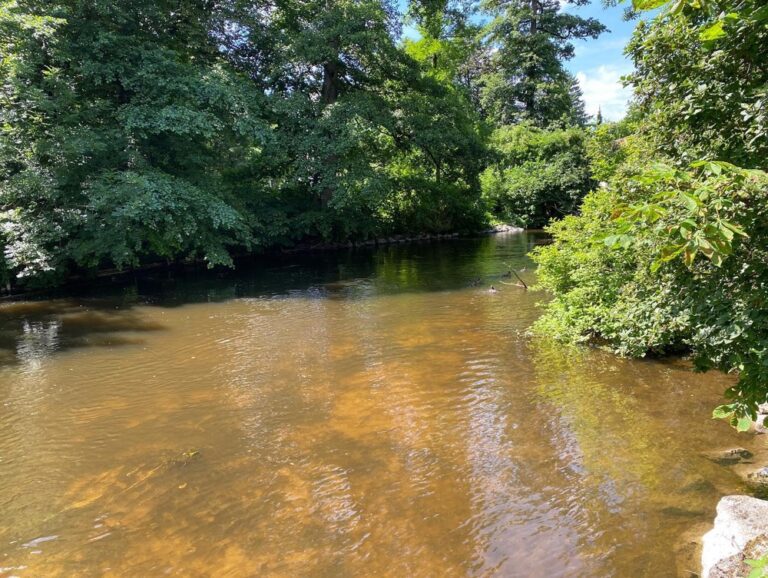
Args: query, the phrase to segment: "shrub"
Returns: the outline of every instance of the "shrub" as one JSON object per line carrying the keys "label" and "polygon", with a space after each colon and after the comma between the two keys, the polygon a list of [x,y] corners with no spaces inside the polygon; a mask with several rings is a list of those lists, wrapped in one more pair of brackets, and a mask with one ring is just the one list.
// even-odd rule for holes
{"label": "shrub", "polygon": [[565,341],[599,343],[623,355],[637,356],[683,350],[691,351],[697,370],[714,368],[739,374],[739,382],[725,393],[732,401],[716,411],[716,416],[730,418],[734,424],[745,426],[747,416],[755,416],[757,406],[768,398],[768,175],[762,171],[740,169],[726,163],[703,162],[684,172],[661,164],[632,175],[620,173],[611,182],[609,188],[588,195],[580,217],[570,217],[549,227],[555,242],[534,252],[539,267],[539,285],[555,294],[534,330]]}
{"label": "shrub", "polygon": [[481,186],[485,203],[494,216],[508,222],[527,227],[541,227],[547,224],[551,219],[574,213],[585,195],[594,184],[590,173],[586,150],[585,131],[577,128],[546,130],[526,124],[502,127],[494,132],[491,143],[497,161],[481,174]]}

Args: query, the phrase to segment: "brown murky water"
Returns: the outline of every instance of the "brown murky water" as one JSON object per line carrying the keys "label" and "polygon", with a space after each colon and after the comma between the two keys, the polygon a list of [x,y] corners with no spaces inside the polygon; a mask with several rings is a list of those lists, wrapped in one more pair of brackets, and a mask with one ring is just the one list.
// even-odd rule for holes
{"label": "brown murky water", "polygon": [[598,351],[574,350],[529,340],[522,333],[536,317],[540,296],[498,282],[507,262],[523,269],[535,235],[512,236],[398,247],[346,255],[311,256],[298,265],[262,267],[224,279],[149,281],[107,295],[4,305],[0,313],[0,576],[349,576],[440,577],[673,576],[688,563],[674,554],[684,534],[711,519],[720,494],[743,490],[734,473],[700,456],[705,451],[735,444],[751,447],[758,442],[707,418],[730,379],[721,375],[692,375],[681,362],[630,362]]}

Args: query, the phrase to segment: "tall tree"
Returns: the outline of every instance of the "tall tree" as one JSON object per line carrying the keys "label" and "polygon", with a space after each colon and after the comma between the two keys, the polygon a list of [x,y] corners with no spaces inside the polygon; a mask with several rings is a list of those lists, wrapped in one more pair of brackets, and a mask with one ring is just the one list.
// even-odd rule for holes
{"label": "tall tree", "polygon": [[[607,28],[594,18],[586,18],[561,10],[561,0],[485,0],[482,6],[495,17],[488,27],[488,37],[495,50],[491,70],[488,74],[484,96],[485,105],[494,120],[502,125],[528,120],[543,126],[560,119],[563,111],[562,94],[571,90],[572,80],[562,63],[574,56],[573,40],[595,38]],[[579,6],[588,4],[590,0],[575,0],[572,4]]]}
{"label": "tall tree", "polygon": [[569,72],[568,77],[568,96],[565,109],[565,114],[568,122],[577,126],[586,126],[589,121],[590,117],[586,112],[583,91],[577,78]]}

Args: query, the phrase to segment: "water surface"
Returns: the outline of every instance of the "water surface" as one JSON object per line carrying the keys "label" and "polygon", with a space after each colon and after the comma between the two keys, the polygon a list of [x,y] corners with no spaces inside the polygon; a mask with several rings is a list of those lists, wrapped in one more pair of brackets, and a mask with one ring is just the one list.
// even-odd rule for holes
{"label": "water surface", "polygon": [[565,348],[525,337],[544,296],[522,290],[500,276],[512,265],[531,283],[531,265],[524,256],[540,237],[526,234],[308,256],[291,263],[263,263],[234,275],[193,280],[147,279],[101,294],[3,305],[0,317],[0,576],[234,576],[390,576],[441,577],[674,576],[697,570],[685,556],[685,535],[710,522],[720,495],[744,491],[734,473],[701,457],[702,452],[736,444],[752,448],[755,442],[708,418],[732,378],[717,374],[693,375],[684,362],[626,361],[600,351]]}

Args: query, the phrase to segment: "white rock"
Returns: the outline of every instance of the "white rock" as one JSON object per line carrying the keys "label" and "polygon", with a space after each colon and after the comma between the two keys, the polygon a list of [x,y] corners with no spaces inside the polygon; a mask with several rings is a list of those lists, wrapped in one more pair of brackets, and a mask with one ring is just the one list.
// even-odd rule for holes
{"label": "white rock", "polygon": [[743,550],[749,541],[763,534],[768,534],[768,501],[742,495],[724,496],[718,504],[714,528],[703,536],[702,567],[702,578],[709,578],[711,570],[719,561],[739,553]]}

